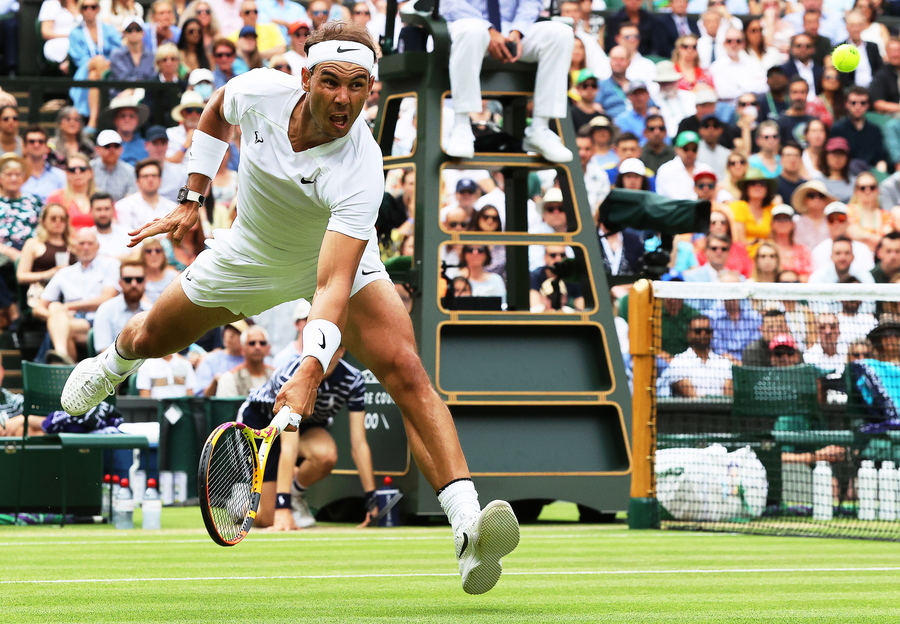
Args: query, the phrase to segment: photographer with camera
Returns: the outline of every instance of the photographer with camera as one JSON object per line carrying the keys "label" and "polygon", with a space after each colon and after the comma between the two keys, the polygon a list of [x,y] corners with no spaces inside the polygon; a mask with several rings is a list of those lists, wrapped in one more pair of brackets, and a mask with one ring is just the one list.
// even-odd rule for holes
{"label": "photographer with camera", "polygon": [[567,312],[583,311],[585,303],[580,285],[576,282],[565,279],[571,273],[572,263],[567,262],[567,250],[565,246],[547,245],[544,249],[544,266],[531,272],[530,281],[530,308],[532,312],[558,311]]}

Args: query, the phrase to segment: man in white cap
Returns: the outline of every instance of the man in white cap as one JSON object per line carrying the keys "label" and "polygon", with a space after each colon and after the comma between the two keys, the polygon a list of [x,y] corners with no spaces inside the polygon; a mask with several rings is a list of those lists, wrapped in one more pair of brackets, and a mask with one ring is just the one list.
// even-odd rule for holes
{"label": "man in white cap", "polygon": [[188,80],[189,89],[197,93],[203,98],[204,102],[208,101],[213,92],[214,88],[213,84],[214,78],[212,71],[206,68],[197,68],[190,72]]}
{"label": "man in white cap", "polygon": [[[304,334],[301,364],[275,397],[274,412],[288,406],[290,430],[314,412],[317,390],[337,350],[344,345],[378,378],[401,410],[412,453],[451,522],[464,592],[478,594],[491,590],[501,575],[500,559],[517,547],[519,526],[509,503],[494,500],[482,509],[450,413],[433,386],[418,355],[411,320],[380,259],[375,226],[384,191],[383,166],[380,148],[360,115],[373,82],[378,52],[365,28],[351,22],[325,22],[307,41],[309,64],[299,79],[278,70],[254,70],[231,80],[210,99],[190,147],[189,176],[176,209],[135,232],[133,243],[171,231],[176,245],[197,222],[206,191],[225,154],[234,125],[241,125],[243,141],[238,187],[239,212],[231,229],[221,230],[187,270],[168,286],[148,313],[134,316],[105,353],[82,361],[71,374],[60,397],[66,412],[81,414],[98,404],[149,357],[159,357],[185,348],[210,329],[258,313],[283,302],[315,295]],[[290,492],[278,492],[278,499],[290,504]]]}
{"label": "man in white cap", "polygon": [[[812,268],[814,272],[834,266],[832,255],[834,241],[843,237],[848,237],[849,222],[847,206],[843,202],[833,201],[826,206],[824,213],[828,227],[829,237],[814,247],[811,251]],[[851,240],[852,262],[849,266],[849,273],[863,281],[869,282],[860,276],[864,273],[868,275],[875,265],[872,252],[866,244],[855,240]]]}
{"label": "man in white cap", "polygon": [[305,299],[300,299],[297,302],[293,312],[293,322],[296,329],[296,339],[288,344],[274,356],[272,363],[275,368],[279,369],[294,358],[299,356],[302,352],[303,342],[303,330],[307,323],[307,319],[312,305]]}
{"label": "man in white cap", "polygon": [[447,22],[451,40],[449,70],[454,112],[453,128],[444,148],[448,155],[459,158],[473,158],[475,136],[471,129],[469,114],[482,111],[482,97],[480,81],[481,67],[486,54],[503,63],[512,63],[520,60],[538,64],[534,90],[534,111],[531,125],[525,132],[523,144],[526,150],[536,152],[551,162],[572,162],[573,154],[549,127],[552,118],[565,118],[568,113],[566,81],[574,44],[574,34],[570,26],[556,21],[536,21],[543,7],[542,0],[502,0],[480,5],[462,0],[446,0],[440,4],[440,14]]}
{"label": "man in white cap", "polygon": [[116,203],[124,197],[137,191],[133,166],[121,160],[122,148],[122,139],[116,131],[108,129],[100,132],[96,142],[96,150],[97,156],[90,161],[97,189],[108,193]]}

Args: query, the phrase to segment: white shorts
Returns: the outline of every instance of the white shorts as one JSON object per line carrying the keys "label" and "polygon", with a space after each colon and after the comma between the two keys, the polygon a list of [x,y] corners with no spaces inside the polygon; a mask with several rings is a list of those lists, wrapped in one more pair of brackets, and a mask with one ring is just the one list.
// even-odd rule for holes
{"label": "white shorts", "polygon": [[[202,307],[223,307],[238,315],[253,316],[282,303],[300,298],[312,299],[316,286],[315,266],[304,274],[295,267],[271,267],[235,259],[211,248],[203,251],[180,276],[182,288],[191,302]],[[381,260],[378,248],[374,241],[370,240],[361,258],[351,291],[351,297],[368,284],[379,279],[391,280]]]}

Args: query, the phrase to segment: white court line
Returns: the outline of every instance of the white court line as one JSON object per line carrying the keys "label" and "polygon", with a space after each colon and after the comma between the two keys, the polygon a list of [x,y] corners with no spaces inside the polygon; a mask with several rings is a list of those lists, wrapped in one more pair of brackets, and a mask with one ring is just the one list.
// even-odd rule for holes
{"label": "white court line", "polygon": [[[127,578],[113,579],[53,579],[31,580],[0,580],[0,585],[25,584],[86,584],[119,583],[174,582],[199,581],[264,581],[276,579],[293,580],[384,578],[405,578],[450,577],[459,576],[455,573],[398,573],[396,574],[360,574],[241,576],[174,577]],[[648,575],[719,574],[795,573],[799,572],[814,573],[843,572],[873,572],[900,571],[900,567],[832,567],[828,568],[767,568],[731,569],[683,569],[661,570],[575,571],[534,571],[524,572],[506,571],[503,576],[615,576]]]}
{"label": "white court line", "polygon": [[[449,539],[449,533],[414,536],[361,535],[351,536],[329,536],[321,532],[320,534],[274,536],[254,536],[251,542],[338,542],[425,541],[437,540],[442,541]],[[99,534],[96,539],[84,540],[60,540],[5,542],[0,542],[0,547],[81,545],[96,544],[127,544],[132,545],[149,544],[156,545],[169,543],[174,544],[207,543],[212,541],[208,538],[190,538],[170,539],[161,534],[160,539],[106,539]],[[641,537],[636,533],[606,534],[599,532],[594,535],[578,534],[531,534],[523,532],[523,539],[528,540],[556,540],[583,539],[587,537],[610,538],[620,538]],[[672,533],[670,537],[696,537],[745,536],[742,534],[716,533],[685,533]]]}

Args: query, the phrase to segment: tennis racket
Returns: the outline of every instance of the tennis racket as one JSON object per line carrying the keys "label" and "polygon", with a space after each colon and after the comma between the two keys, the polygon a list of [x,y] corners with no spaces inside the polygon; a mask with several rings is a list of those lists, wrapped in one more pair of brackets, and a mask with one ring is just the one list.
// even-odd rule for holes
{"label": "tennis racket", "polygon": [[[213,430],[204,445],[201,455],[198,473],[198,487],[201,511],[207,531],[214,542],[222,546],[233,546],[240,542],[249,532],[257,515],[267,458],[273,442],[290,422],[292,415],[289,407],[285,405],[265,429],[257,430],[238,422],[224,423]],[[257,439],[262,440],[257,447]]]}

